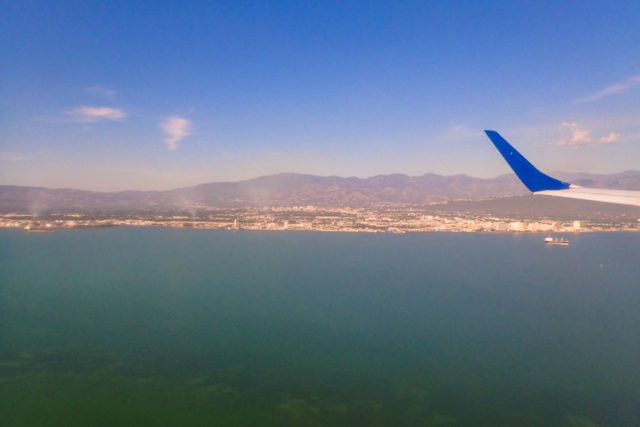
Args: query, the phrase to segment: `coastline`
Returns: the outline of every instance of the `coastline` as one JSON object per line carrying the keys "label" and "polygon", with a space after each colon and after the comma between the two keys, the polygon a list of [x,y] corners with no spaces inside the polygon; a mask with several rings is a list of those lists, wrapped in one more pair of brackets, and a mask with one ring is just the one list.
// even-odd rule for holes
{"label": "coastline", "polygon": [[38,216],[25,213],[8,213],[0,215],[0,228],[18,228],[30,233],[49,232],[57,230],[72,229],[116,227],[157,227],[191,229],[276,231],[304,231],[327,232],[369,233],[471,232],[498,233],[524,232],[529,233],[564,233],[640,231],[640,219],[626,218],[591,219],[518,217],[510,216],[485,215],[460,212],[433,213],[420,209],[384,209],[378,210],[343,208],[337,209],[305,207],[301,208],[276,208],[224,210],[173,214],[140,214],[132,213],[116,215],[104,214],[54,213]]}

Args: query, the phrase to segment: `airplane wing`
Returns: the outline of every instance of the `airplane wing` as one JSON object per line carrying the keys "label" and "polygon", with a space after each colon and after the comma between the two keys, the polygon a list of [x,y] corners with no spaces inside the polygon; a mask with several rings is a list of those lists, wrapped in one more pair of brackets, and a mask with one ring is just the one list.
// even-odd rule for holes
{"label": "airplane wing", "polygon": [[486,134],[524,185],[534,194],[571,198],[629,205],[640,206],[640,191],[605,189],[585,188],[555,179],[541,172],[523,156],[497,132],[492,130],[485,130]]}

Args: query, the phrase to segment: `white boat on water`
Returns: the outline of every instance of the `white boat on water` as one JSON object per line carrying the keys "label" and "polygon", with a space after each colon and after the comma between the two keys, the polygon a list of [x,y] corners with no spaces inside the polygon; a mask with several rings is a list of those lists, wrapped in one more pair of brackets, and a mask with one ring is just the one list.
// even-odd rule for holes
{"label": "white boat on water", "polygon": [[560,238],[546,237],[544,240],[545,244],[550,245],[566,246],[570,246],[570,242],[564,238]]}

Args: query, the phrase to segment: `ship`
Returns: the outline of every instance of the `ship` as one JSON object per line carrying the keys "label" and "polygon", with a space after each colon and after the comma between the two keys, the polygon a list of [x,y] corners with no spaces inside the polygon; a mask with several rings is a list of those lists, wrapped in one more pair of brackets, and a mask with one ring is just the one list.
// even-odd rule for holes
{"label": "ship", "polygon": [[545,244],[549,245],[566,246],[570,246],[570,241],[563,238],[559,238],[547,237],[544,240]]}

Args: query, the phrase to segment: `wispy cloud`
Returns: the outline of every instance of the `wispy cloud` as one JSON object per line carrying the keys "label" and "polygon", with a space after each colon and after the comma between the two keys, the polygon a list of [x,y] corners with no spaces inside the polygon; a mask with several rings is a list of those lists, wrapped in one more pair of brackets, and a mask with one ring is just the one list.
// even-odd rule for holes
{"label": "wispy cloud", "polygon": [[21,161],[25,159],[25,157],[23,154],[19,153],[3,151],[0,151],[0,162],[5,163],[16,163]]}
{"label": "wispy cloud", "polygon": [[592,141],[591,134],[591,130],[585,128],[581,125],[577,123],[573,123],[563,122],[560,126],[561,139],[557,141],[557,145],[568,145],[572,146],[583,145],[588,143]]}
{"label": "wispy cloud", "polygon": [[174,150],[178,147],[178,142],[191,134],[191,122],[185,118],[174,116],[172,116],[163,121],[160,126],[167,136],[165,142],[169,150]]}
{"label": "wispy cloud", "polygon": [[437,139],[450,142],[457,141],[463,141],[474,140],[477,136],[481,130],[474,127],[471,127],[465,124],[452,124],[444,129],[437,135]]}
{"label": "wispy cloud", "polygon": [[84,122],[93,122],[106,120],[117,121],[124,119],[126,116],[124,112],[120,109],[108,107],[103,107],[85,106],[66,112],[77,119]]}
{"label": "wispy cloud", "polygon": [[619,139],[619,134],[613,132],[608,135],[601,138],[597,141],[603,144],[611,144],[616,143]]}
{"label": "wispy cloud", "polygon": [[95,85],[97,86],[90,86],[85,89],[85,93],[95,97],[106,99],[108,101],[113,101],[116,96],[116,91],[105,87]]}
{"label": "wispy cloud", "polygon": [[610,96],[614,95],[621,94],[637,86],[640,86],[640,74],[634,76],[624,80],[615,83],[595,93],[578,99],[574,101],[574,104],[587,103],[591,102]]}

